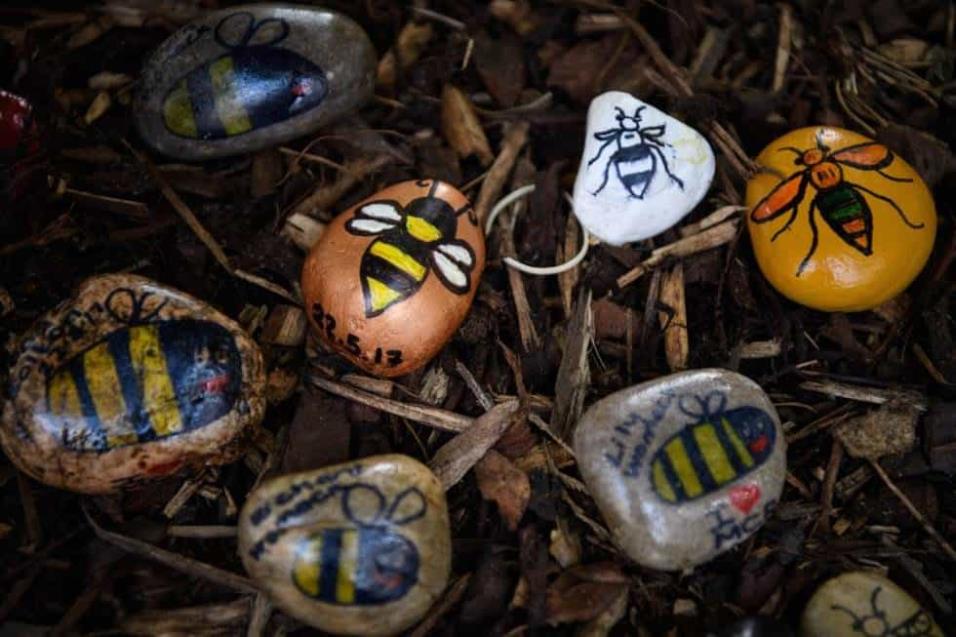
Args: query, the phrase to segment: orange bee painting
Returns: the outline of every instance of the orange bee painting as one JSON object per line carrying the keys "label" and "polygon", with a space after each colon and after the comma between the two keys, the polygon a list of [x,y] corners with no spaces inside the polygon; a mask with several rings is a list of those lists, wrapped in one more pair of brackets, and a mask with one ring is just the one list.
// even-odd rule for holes
{"label": "orange bee painting", "polygon": [[798,267],[796,276],[800,276],[817,248],[818,236],[816,217],[817,211],[834,233],[847,245],[867,256],[873,253],[873,217],[870,205],[863,193],[891,207],[909,228],[921,229],[925,225],[912,223],[894,201],[867,188],[844,179],[843,166],[865,171],[874,171],[884,178],[896,182],[911,182],[912,179],[898,178],[882,171],[894,161],[893,153],[881,144],[870,142],[853,145],[831,153],[818,134],[816,148],[802,150],[792,147],[780,148],[796,155],[795,164],[806,167],[785,179],[754,207],[750,219],[756,223],[770,222],[789,211],[790,215],[785,224],[772,236],[771,241],[775,240],[796,221],[799,205],[804,197],[808,183],[817,190],[810,203],[809,218],[812,239],[809,251]]}

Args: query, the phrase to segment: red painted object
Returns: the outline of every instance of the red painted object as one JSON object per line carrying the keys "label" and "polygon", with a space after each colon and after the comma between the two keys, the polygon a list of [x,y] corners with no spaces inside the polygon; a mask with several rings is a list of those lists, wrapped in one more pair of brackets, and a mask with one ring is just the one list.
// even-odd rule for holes
{"label": "red painted object", "polygon": [[31,161],[40,151],[39,135],[33,116],[33,109],[29,102],[20,96],[0,90],[0,192],[11,199],[18,199],[23,193],[28,181],[28,177],[35,167]]}

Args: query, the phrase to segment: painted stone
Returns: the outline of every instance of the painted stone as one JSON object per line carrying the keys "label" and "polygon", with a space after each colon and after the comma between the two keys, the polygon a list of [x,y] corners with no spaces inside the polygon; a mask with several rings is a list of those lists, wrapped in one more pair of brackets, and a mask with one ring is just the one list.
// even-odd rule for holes
{"label": "painted stone", "polygon": [[303,266],[302,287],[310,322],[324,344],[367,372],[386,377],[402,375],[425,365],[452,336],[468,312],[484,267],[485,253],[484,238],[473,209],[465,196],[448,184],[433,179],[396,183],[334,218],[311,251]]}
{"label": "painted stone", "polygon": [[617,543],[636,563],[663,570],[685,570],[707,561],[743,541],[759,529],[778,501],[785,477],[786,462],[785,442],[777,413],[765,393],[750,379],[724,369],[706,369],[678,373],[622,390],[595,403],[584,413],[574,433],[574,446],[581,474]]}
{"label": "painted stone", "polygon": [[11,390],[0,427],[0,441],[6,454],[22,470],[48,485],[84,493],[106,493],[185,469],[230,462],[241,454],[249,429],[263,418],[265,377],[260,349],[235,322],[197,299],[142,277],[116,274],[93,277],[81,284],[74,295],[41,318],[21,339],[10,374]]}
{"label": "painted stone", "polygon": [[899,635],[930,637],[944,637],[944,633],[929,614],[906,592],[888,579],[873,573],[858,571],[845,573],[826,582],[812,596],[802,615],[800,633],[801,637],[831,637],[835,636],[888,637]]}
{"label": "painted stone", "polygon": [[825,311],[859,311],[871,309],[901,293],[921,271],[932,251],[936,230],[936,213],[932,195],[914,168],[884,146],[851,131],[823,126],[798,129],[772,142],[756,159],[762,169],[747,185],[748,227],[756,258],[765,277],[783,295],[806,306]]}
{"label": "painted stone", "polygon": [[662,233],[692,211],[709,190],[715,171],[715,159],[711,147],[700,133],[656,108],[624,92],[612,91],[596,97],[588,109],[586,141],[573,192],[574,212],[584,226],[604,242],[615,245],[646,239]]}
{"label": "painted stone", "polygon": [[163,154],[189,160],[200,160],[249,152],[272,146],[309,133],[332,120],[357,109],[372,96],[378,56],[363,29],[344,14],[316,7],[280,4],[234,6],[211,14],[180,29],[157,49],[145,65],[134,108],[138,130],[145,141]]}
{"label": "painted stone", "polygon": [[398,633],[418,621],[439,598],[450,578],[451,544],[447,506],[441,484],[428,468],[406,455],[382,455],[312,471],[283,476],[265,483],[252,493],[241,511],[239,522],[239,553],[246,569],[279,608],[294,617],[324,631],[338,634],[377,635]]}
{"label": "painted stone", "polygon": [[24,194],[30,181],[29,176],[36,171],[36,162],[32,161],[40,151],[39,134],[33,114],[33,108],[27,100],[15,94],[0,90],[0,194],[3,199],[14,201]]}

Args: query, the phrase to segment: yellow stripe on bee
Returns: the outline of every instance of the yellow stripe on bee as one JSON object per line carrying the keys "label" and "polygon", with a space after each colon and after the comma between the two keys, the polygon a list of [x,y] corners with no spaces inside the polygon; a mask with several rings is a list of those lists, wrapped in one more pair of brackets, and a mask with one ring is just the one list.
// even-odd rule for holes
{"label": "yellow stripe on bee", "polygon": [[738,457],[746,468],[753,467],[754,461],[750,453],[737,433],[726,418],[721,418],[721,424],[726,435],[730,441]]}
{"label": "yellow stripe on bee", "polygon": [[104,341],[87,351],[83,358],[84,377],[99,420],[107,439],[107,446],[111,448],[136,442],[137,436],[128,425],[128,416],[120,382],[113,357],[109,350],[108,343]]}
{"label": "yellow stripe on bee", "polygon": [[409,215],[406,219],[406,228],[413,237],[424,242],[431,242],[440,239],[442,235],[439,229],[423,218]]}
{"label": "yellow stripe on bee", "polygon": [[662,461],[659,459],[653,462],[653,479],[655,487],[659,495],[665,500],[669,502],[676,502],[677,498],[672,486],[667,478]]}
{"label": "yellow stripe on bee", "polygon": [[59,416],[74,417],[82,417],[82,410],[77,390],[71,374],[66,368],[54,375],[50,382],[49,393],[49,407],[51,413]]}
{"label": "yellow stripe on bee", "polygon": [[235,89],[236,80],[231,56],[227,55],[211,64],[209,72],[213,90],[217,115],[227,134],[231,136],[247,132],[252,129],[252,123],[242,105],[241,98],[237,93]]}
{"label": "yellow stripe on bee", "polygon": [[318,534],[298,544],[295,566],[293,570],[293,578],[301,590],[313,597],[318,597],[320,589],[322,535]]}
{"label": "yellow stripe on bee", "polygon": [[338,564],[336,587],[336,600],[342,604],[352,604],[355,600],[355,583],[358,555],[358,541],[359,531],[352,529],[342,531]]}
{"label": "yellow stripe on bee", "polygon": [[164,120],[167,127],[174,133],[178,135],[193,138],[199,137],[188,88],[185,78],[177,84],[175,89],[170,92],[164,103]]}
{"label": "yellow stripe on bee", "polygon": [[372,244],[370,251],[371,254],[382,259],[401,271],[409,275],[417,281],[419,281],[423,279],[427,271],[425,267],[410,255],[394,245],[379,240]]}
{"label": "yellow stripe on bee", "polygon": [[685,495],[689,498],[695,497],[704,491],[681,438],[677,437],[665,446],[665,451],[670,461],[675,473],[682,484]]}
{"label": "yellow stripe on bee", "polygon": [[698,447],[712,477],[719,486],[734,479],[736,474],[722,445],[712,424],[706,423],[696,426],[693,430],[693,435]]}
{"label": "yellow stripe on bee", "polygon": [[402,295],[398,292],[394,291],[381,281],[372,277],[367,277],[367,284],[370,296],[371,307],[372,311],[377,312],[388,306]]}
{"label": "yellow stripe on bee", "polygon": [[183,428],[175,391],[168,372],[166,361],[161,345],[158,324],[130,329],[129,348],[131,363],[139,385],[142,389],[142,405],[148,406],[151,425],[157,436],[162,437],[178,432]]}

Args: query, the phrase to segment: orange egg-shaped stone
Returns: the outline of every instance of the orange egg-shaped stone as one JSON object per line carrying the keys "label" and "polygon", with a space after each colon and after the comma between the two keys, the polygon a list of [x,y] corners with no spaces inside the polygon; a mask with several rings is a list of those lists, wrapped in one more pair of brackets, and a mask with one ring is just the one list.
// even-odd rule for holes
{"label": "orange egg-shaped stone", "polygon": [[396,183],[339,215],[327,227],[305,261],[301,283],[309,319],[321,340],[330,348],[371,374],[390,377],[406,374],[426,364],[452,336],[468,312],[484,267],[485,253],[484,239],[473,208],[465,196],[452,186],[434,179]]}
{"label": "orange egg-shaped stone", "polygon": [[859,311],[871,309],[901,293],[923,269],[934,245],[937,221],[931,192],[915,170],[887,147],[857,133],[833,127],[816,126],[792,131],[769,144],[756,159],[761,169],[747,184],[748,228],[756,257],[763,274],[780,293],[801,304],[825,311]]}

